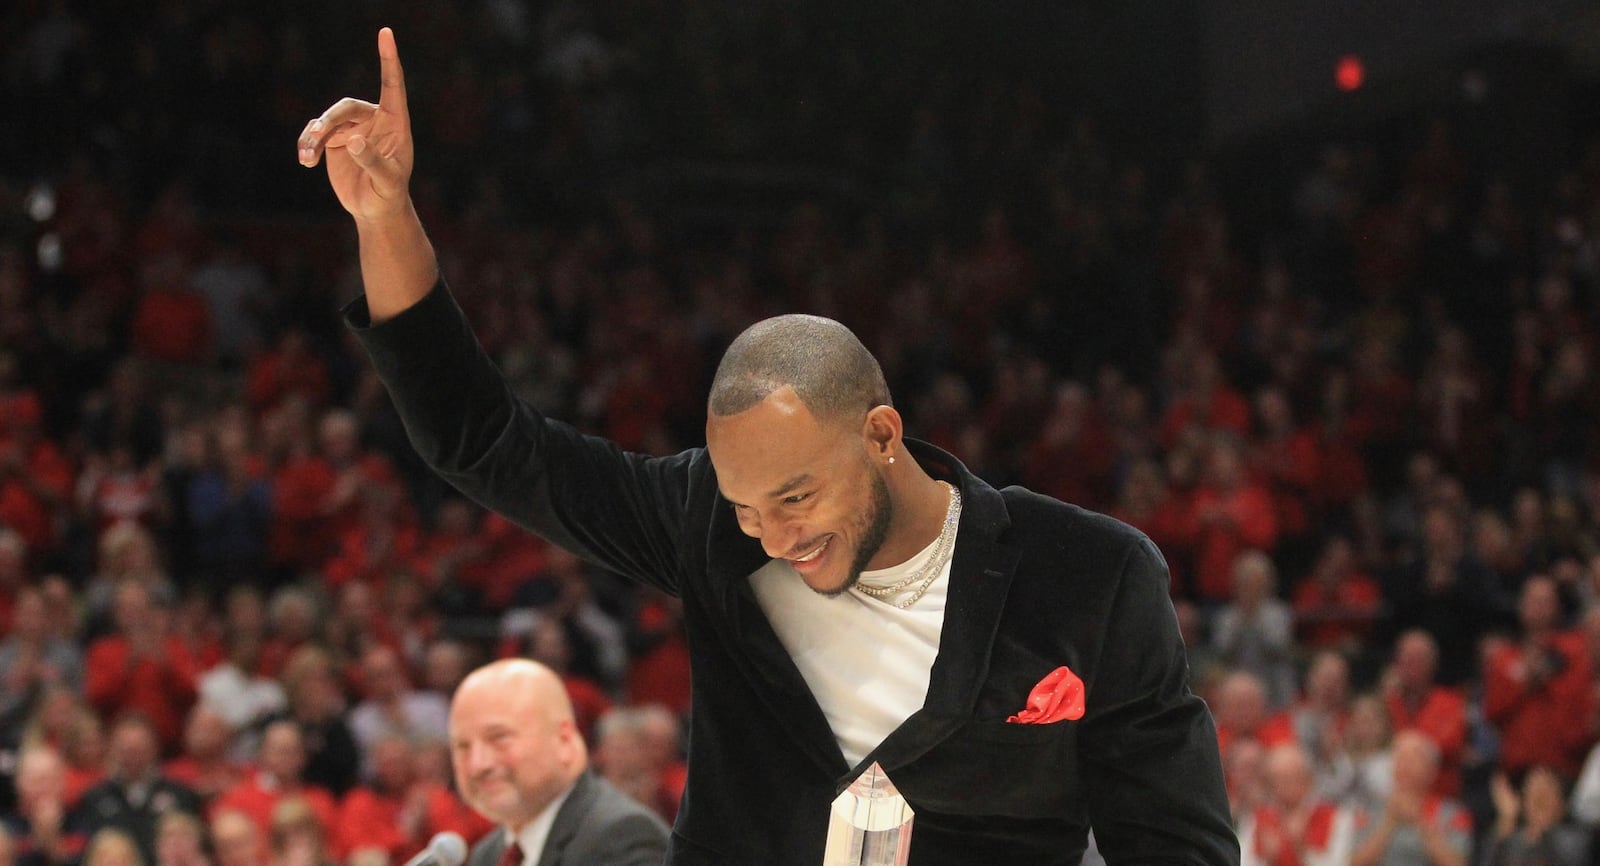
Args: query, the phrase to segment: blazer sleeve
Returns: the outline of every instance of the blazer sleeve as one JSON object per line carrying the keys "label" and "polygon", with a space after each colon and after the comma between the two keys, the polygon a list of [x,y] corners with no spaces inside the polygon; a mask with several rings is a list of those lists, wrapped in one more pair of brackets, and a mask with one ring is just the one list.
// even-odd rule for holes
{"label": "blazer sleeve", "polygon": [[1100,664],[1080,735],[1080,757],[1092,828],[1108,864],[1239,864],[1241,848],[1231,825],[1214,724],[1207,706],[1189,690],[1186,654],[1167,591],[1168,575],[1164,560],[1151,542],[1141,536],[1131,545],[1119,574],[1099,654]]}
{"label": "blazer sleeve", "polygon": [[693,468],[705,455],[700,449],[661,459],[626,453],[606,440],[581,434],[567,424],[545,418],[534,406],[516,397],[473,333],[464,314],[442,281],[423,300],[383,323],[373,325],[363,296],[344,308],[346,322],[367,351],[420,457],[442,478],[479,503],[580,556],[617,573],[677,593],[680,572],[678,546]]}

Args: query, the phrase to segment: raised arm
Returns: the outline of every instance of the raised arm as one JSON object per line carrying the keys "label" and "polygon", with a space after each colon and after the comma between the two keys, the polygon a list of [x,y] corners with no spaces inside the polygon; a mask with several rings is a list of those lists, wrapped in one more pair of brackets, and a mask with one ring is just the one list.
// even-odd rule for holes
{"label": "raised arm", "polygon": [[424,298],[435,284],[438,276],[437,259],[409,197],[409,181],[414,164],[414,150],[403,70],[392,29],[384,27],[378,33],[381,85],[378,104],[346,96],[307,124],[298,140],[300,164],[310,167],[325,159],[330,182],[342,206],[353,216],[358,230],[361,270],[372,322],[385,321]]}

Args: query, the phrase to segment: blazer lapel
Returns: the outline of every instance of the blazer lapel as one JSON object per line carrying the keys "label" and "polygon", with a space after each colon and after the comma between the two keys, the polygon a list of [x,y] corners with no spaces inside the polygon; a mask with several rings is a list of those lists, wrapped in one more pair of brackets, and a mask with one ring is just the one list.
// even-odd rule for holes
{"label": "blazer lapel", "polygon": [[934,447],[908,439],[919,461],[935,476],[956,479],[961,486],[964,503],[951,569],[944,622],[924,704],[837,784],[841,792],[863,768],[876,760],[893,778],[893,769],[909,764],[949,736],[970,718],[989,671],[992,648],[1021,551],[998,541],[1010,521],[1004,501],[998,491],[966,471],[953,457]]}
{"label": "blazer lapel", "polygon": [[536,866],[562,866],[564,850],[582,826],[584,816],[588,814],[596,796],[591,771],[587,770],[575,781],[573,788],[557,813],[552,824]]}

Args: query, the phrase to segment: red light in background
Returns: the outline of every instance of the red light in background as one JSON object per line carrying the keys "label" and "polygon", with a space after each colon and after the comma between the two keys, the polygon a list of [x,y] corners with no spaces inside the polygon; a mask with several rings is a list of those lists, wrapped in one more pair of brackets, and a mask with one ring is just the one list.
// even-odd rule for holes
{"label": "red light in background", "polygon": [[1341,91],[1350,92],[1358,89],[1363,85],[1365,74],[1364,63],[1358,55],[1343,55],[1337,62],[1335,70],[1335,83]]}

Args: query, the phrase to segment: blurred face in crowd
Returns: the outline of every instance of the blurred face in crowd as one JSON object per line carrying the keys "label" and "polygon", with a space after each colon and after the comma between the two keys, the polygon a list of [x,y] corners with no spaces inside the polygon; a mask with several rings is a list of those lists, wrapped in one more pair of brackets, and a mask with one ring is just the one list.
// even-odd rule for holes
{"label": "blurred face in crowd", "polygon": [[1390,725],[1388,711],[1383,701],[1375,696],[1365,695],[1352,702],[1345,733],[1345,741],[1349,748],[1366,752],[1380,749],[1387,744],[1390,733]]}
{"label": "blurred face in crowd", "polygon": [[496,662],[469,675],[456,692],[449,715],[452,758],[458,790],[475,811],[492,821],[518,829],[535,817],[574,781],[587,765],[587,752],[573,717],[571,705],[561,681],[549,669],[528,660],[515,659]]}
{"label": "blurred face in crowd", "polygon": [[115,773],[123,779],[132,780],[144,778],[155,771],[159,753],[159,744],[155,732],[144,721],[128,720],[120,723],[114,728],[110,743],[109,763]]}
{"label": "blurred face in crowd", "polygon": [[286,783],[298,783],[305,764],[305,755],[303,741],[298,727],[292,722],[280,721],[272,724],[264,732],[258,755],[258,763],[261,769],[273,778]]}
{"label": "blurred face in crowd", "polygon": [[414,768],[412,748],[406,738],[390,736],[379,739],[372,747],[371,757],[374,778],[380,788],[390,792],[399,792],[405,790],[412,781]]}
{"label": "blurred face in crowd", "polygon": [[1432,638],[1424,632],[1412,631],[1403,635],[1396,647],[1395,670],[1402,687],[1409,690],[1422,690],[1432,685],[1437,661],[1437,648]]}
{"label": "blurred face in crowd", "polygon": [[163,866],[174,864],[181,866],[206,864],[202,826],[197,818],[187,813],[174,811],[166,813],[159,820],[156,840],[157,862]]}
{"label": "blurred face in crowd", "polygon": [[229,810],[218,813],[211,821],[211,836],[218,866],[263,866],[265,850],[259,830],[254,820],[240,812]]}
{"label": "blurred face in crowd", "polygon": [[1560,599],[1554,581],[1544,576],[1532,576],[1525,582],[1520,596],[1518,609],[1520,622],[1527,633],[1541,633],[1556,628],[1559,624],[1561,614]]}
{"label": "blurred face in crowd", "polygon": [[385,647],[378,647],[369,651],[363,659],[362,670],[363,685],[369,698],[381,701],[393,699],[402,695],[409,687],[408,683],[399,658],[393,651]]}
{"label": "blurred face in crowd", "polygon": [[1565,799],[1562,782],[1552,769],[1543,765],[1531,768],[1525,777],[1522,789],[1523,806],[1528,824],[1535,827],[1549,827],[1561,822],[1565,812]]}
{"label": "blurred face in crowd", "polygon": [[191,712],[185,728],[184,745],[186,754],[194,758],[211,759],[219,758],[225,754],[230,744],[233,734],[232,728],[222,715],[203,703],[198,703]]}
{"label": "blurred face in crowd", "polygon": [[1308,698],[1315,704],[1325,707],[1337,707],[1343,705],[1348,695],[1349,675],[1348,665],[1342,656],[1336,653],[1325,652],[1318,654],[1307,674],[1305,690]]}
{"label": "blurred face in crowd", "polygon": [[28,812],[34,804],[53,801],[59,803],[64,795],[66,780],[66,766],[59,754],[49,747],[34,747],[23,750],[14,781],[21,812]]}
{"label": "blurred face in crowd", "polygon": [[1283,808],[1291,810],[1299,806],[1311,792],[1313,778],[1310,764],[1302,748],[1297,744],[1286,744],[1274,748],[1268,753],[1266,765],[1266,780],[1272,799]]}
{"label": "blurred face in crowd", "polygon": [[1404,731],[1395,736],[1392,753],[1394,786],[1398,792],[1422,793],[1430,789],[1436,777],[1439,759],[1437,746],[1425,735],[1415,731]]}
{"label": "blurred face in crowd", "polygon": [[143,866],[143,860],[132,838],[122,831],[107,828],[97,832],[91,839],[82,862],[84,866]]}

